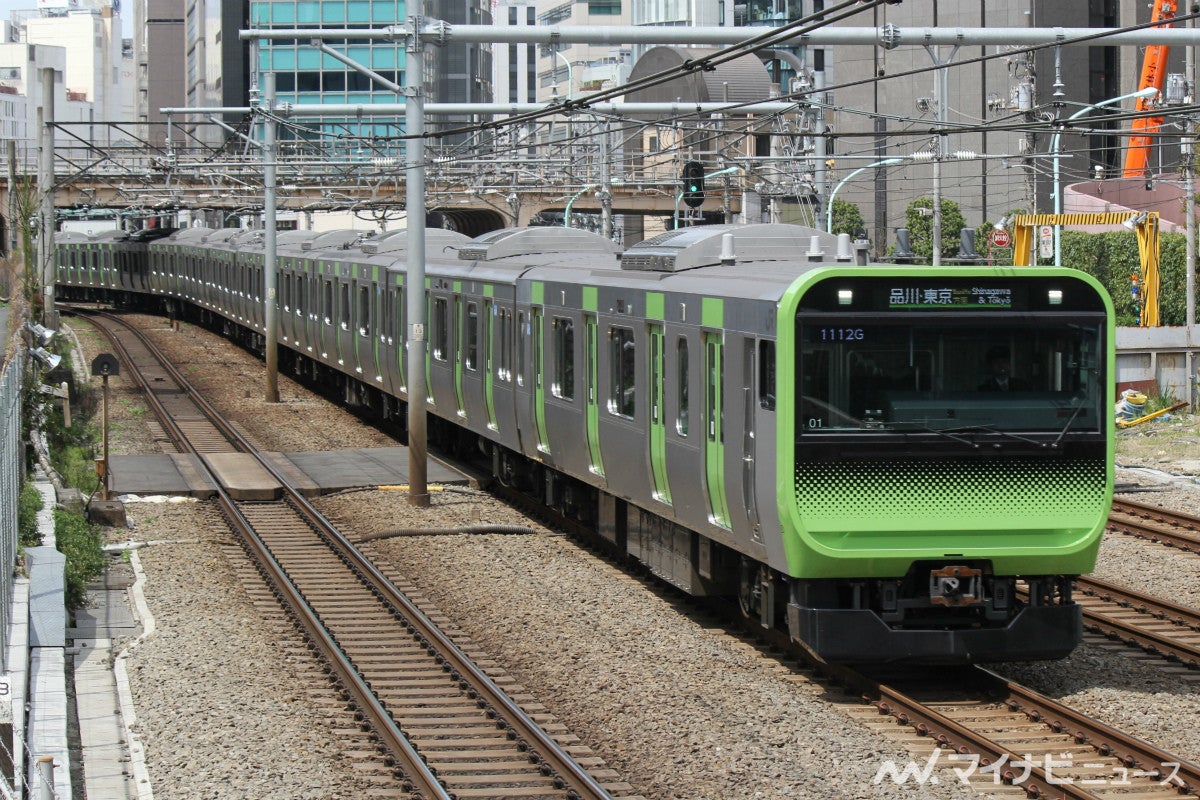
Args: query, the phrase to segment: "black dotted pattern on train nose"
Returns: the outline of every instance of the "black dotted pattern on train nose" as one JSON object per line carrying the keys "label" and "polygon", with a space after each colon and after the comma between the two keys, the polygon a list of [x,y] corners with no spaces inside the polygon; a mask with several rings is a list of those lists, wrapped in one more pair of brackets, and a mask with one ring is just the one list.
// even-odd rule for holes
{"label": "black dotted pattern on train nose", "polygon": [[1105,504],[1106,472],[1103,460],[1056,461],[1018,460],[995,462],[946,461],[798,463],[795,473],[796,504],[802,517],[811,520],[878,518],[883,524],[901,519],[928,521],[953,517],[975,517],[997,522],[1001,516],[1027,522],[1032,518],[1093,517]]}

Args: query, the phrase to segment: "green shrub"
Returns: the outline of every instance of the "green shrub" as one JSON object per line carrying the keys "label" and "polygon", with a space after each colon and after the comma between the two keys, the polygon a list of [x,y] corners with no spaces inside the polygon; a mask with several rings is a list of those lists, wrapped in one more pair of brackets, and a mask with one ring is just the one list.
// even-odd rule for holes
{"label": "green shrub", "polygon": [[22,486],[18,501],[18,520],[19,542],[22,547],[31,547],[40,545],[40,537],[37,527],[37,513],[42,509],[43,503],[41,494],[32,483],[27,483]]}
{"label": "green shrub", "polygon": [[55,518],[57,549],[66,556],[66,601],[68,608],[78,608],[84,604],[88,580],[99,574],[103,567],[103,554],[101,548],[101,538],[97,528],[89,524],[83,515],[56,509]]}
{"label": "green shrub", "polygon": [[[1062,266],[1078,269],[1094,276],[1104,285],[1112,298],[1117,315],[1117,326],[1134,326],[1139,324],[1139,305],[1135,306],[1131,291],[1131,275],[1139,276],[1139,290],[1144,290],[1136,234],[1121,230],[1094,234],[1075,231],[1062,231]],[[1163,233],[1160,239],[1160,283],[1159,298],[1160,318],[1163,325],[1177,326],[1184,324],[1186,315],[1186,253],[1184,233]]]}

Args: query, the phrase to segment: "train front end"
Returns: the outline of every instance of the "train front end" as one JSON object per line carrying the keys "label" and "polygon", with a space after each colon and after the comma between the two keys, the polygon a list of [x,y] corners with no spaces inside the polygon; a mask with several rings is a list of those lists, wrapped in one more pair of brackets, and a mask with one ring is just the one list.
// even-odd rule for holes
{"label": "train front end", "polygon": [[1073,270],[1029,268],[846,267],[814,270],[796,281],[782,300],[778,351],[780,382],[777,497],[782,528],[781,557],[791,578],[787,618],[792,635],[828,661],[951,663],[1059,658],[1071,652],[1082,635],[1081,611],[1071,598],[1071,577],[1092,571],[1113,495],[1114,330],[1111,300],[1095,279]]}

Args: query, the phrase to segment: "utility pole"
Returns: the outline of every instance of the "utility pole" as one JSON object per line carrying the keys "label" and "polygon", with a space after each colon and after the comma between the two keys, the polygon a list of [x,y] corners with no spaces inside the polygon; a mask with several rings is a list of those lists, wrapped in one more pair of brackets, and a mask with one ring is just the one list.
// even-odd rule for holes
{"label": "utility pole", "polygon": [[612,179],[610,154],[611,138],[610,122],[605,120],[601,136],[600,168],[601,172],[600,188],[601,212],[601,235],[610,241],[613,237],[613,208],[611,190]]}
{"label": "utility pole", "polygon": [[[936,139],[933,168],[932,266],[941,266],[942,234],[941,183],[941,162],[948,154],[946,134],[939,134]],[[939,130],[945,130],[949,100],[948,87],[948,66],[953,60],[959,48],[955,44],[947,58],[942,59],[938,50],[927,45],[926,49],[937,68],[935,72],[935,90]]]}
{"label": "utility pole", "polygon": [[[813,84],[815,101],[814,108],[814,182],[817,196],[823,205],[828,203],[827,178],[828,142],[825,109],[828,99],[825,92],[826,82],[826,73],[822,70],[813,72]],[[772,215],[771,222],[778,222],[778,199],[772,196]],[[813,227],[819,227],[818,220],[814,218]],[[817,214],[822,210],[818,207]]]}
{"label": "utility pole", "polygon": [[[1182,154],[1185,183],[1186,250],[1185,267],[1185,367],[1187,378],[1187,398],[1194,412],[1197,402],[1197,381],[1194,330],[1195,325],[1196,261],[1197,229],[1195,191],[1195,115],[1190,113],[1185,116]],[[1189,44],[1185,48],[1185,78],[1188,102],[1194,102],[1196,83],[1194,46]],[[1194,30],[1195,20],[1190,17],[1185,24],[1189,30]]]}
{"label": "utility pole", "polygon": [[278,271],[277,258],[277,122],[275,117],[276,95],[275,72],[268,71],[261,74],[265,110],[262,154],[264,183],[264,277],[265,285],[264,324],[266,375],[265,402],[278,403],[280,399],[278,388],[278,350],[279,312],[277,300]]}
{"label": "utility pole", "polygon": [[48,327],[57,328],[57,315],[54,305],[54,246],[55,209],[54,174],[54,73],[54,68],[44,68],[41,73],[42,83],[42,105],[39,115],[39,131],[41,142],[39,181],[41,220],[40,240],[38,248],[39,266],[39,277],[42,283],[43,307],[42,323]]}
{"label": "utility pole", "polygon": [[425,268],[425,203],[424,90],[425,46],[420,33],[422,18],[416,14],[409,18],[410,28],[406,44],[405,90],[406,154],[407,270],[406,281],[409,330],[406,338],[407,362],[409,477],[409,505],[428,508],[430,500],[427,484],[427,392],[425,368],[428,345],[426,333]]}

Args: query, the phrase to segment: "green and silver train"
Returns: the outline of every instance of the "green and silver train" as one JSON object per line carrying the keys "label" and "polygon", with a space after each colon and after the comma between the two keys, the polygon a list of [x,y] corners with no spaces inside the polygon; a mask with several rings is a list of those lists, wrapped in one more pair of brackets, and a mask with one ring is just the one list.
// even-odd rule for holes
{"label": "green and silver train", "polygon": [[[1081,611],[1071,598],[1071,577],[1093,569],[1112,494],[1114,332],[1111,301],[1094,278],[1063,268],[863,265],[826,234],[796,225],[701,226],[673,231],[624,250],[592,234],[559,228],[504,229],[473,239],[431,229],[426,270],[429,432],[434,443],[486,455],[496,478],[595,525],[601,535],[665,580],[694,595],[729,595],[758,624],[782,630],[824,660],[847,662],[946,663],[1058,658],[1069,653],[1081,637]],[[279,239],[281,364],[384,416],[402,419],[406,404],[405,237],[293,233]],[[140,246],[142,266],[129,267],[131,243],[68,241],[58,248],[60,297],[115,295],[154,302],[262,346],[262,246],[256,234],[192,229]],[[113,273],[94,266],[106,247],[120,253],[132,287],[96,286],[86,276]]]}

